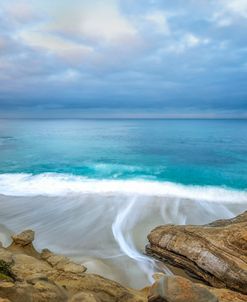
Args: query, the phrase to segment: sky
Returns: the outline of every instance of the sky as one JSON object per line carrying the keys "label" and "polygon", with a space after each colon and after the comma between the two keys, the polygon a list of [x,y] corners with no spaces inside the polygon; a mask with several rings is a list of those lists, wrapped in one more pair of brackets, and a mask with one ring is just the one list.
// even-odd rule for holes
{"label": "sky", "polygon": [[98,117],[213,117],[247,117],[247,0],[100,0],[0,0],[0,117]]}

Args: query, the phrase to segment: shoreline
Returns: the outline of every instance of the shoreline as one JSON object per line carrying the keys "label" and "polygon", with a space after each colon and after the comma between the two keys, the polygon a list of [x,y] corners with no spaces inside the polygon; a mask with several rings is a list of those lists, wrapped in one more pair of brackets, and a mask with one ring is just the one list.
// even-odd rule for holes
{"label": "shoreline", "polygon": [[[117,281],[126,286],[131,286],[135,288],[141,288],[152,283],[152,276],[155,271],[167,272],[164,267],[157,268],[155,262],[150,258],[145,256],[144,248],[147,242],[147,234],[158,225],[167,224],[204,224],[220,218],[230,218],[240,213],[246,209],[246,204],[242,203],[236,204],[231,203],[223,204],[184,199],[140,196],[133,198],[125,195],[115,194],[95,194],[71,194],[67,196],[0,196],[0,203],[1,207],[0,216],[1,224],[6,225],[11,232],[9,234],[17,233],[29,228],[34,230],[37,235],[36,247],[40,252],[43,247],[47,247],[56,253],[64,255],[85,264],[90,272],[99,274]],[[66,240],[61,240],[61,233]]]}

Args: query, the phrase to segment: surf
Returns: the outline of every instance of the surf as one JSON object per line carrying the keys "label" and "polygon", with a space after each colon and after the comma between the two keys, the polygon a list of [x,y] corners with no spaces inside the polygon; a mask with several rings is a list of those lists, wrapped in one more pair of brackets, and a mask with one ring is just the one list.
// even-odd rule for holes
{"label": "surf", "polygon": [[186,185],[171,182],[153,181],[142,179],[123,180],[101,179],[93,179],[86,177],[69,174],[52,173],[32,174],[22,173],[16,174],[0,174],[0,194],[19,196],[24,196],[47,195],[53,196],[60,195],[84,193],[99,194],[111,194],[142,195],[147,196],[183,198],[208,201],[208,202],[239,203],[247,202],[247,190],[240,190],[224,187],[208,186]]}

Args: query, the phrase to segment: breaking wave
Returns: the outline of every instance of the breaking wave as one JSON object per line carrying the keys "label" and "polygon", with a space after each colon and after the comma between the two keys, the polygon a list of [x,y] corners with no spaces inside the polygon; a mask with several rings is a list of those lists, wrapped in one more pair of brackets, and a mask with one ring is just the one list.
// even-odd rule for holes
{"label": "breaking wave", "polygon": [[108,180],[103,179],[101,180],[66,174],[52,173],[45,173],[37,175],[21,173],[19,174],[0,174],[0,194],[19,196],[49,195],[52,196],[63,195],[71,193],[87,193],[106,194],[115,193],[151,196],[162,197],[172,197],[193,199],[197,199],[212,202],[229,202],[238,203],[247,202],[247,191],[243,191],[220,187],[208,186],[201,186],[183,185],[170,182],[163,182],[144,180]]}

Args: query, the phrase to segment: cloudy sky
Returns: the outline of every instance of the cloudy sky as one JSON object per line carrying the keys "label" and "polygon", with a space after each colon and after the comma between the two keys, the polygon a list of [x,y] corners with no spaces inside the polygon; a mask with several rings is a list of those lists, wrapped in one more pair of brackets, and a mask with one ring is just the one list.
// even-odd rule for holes
{"label": "cloudy sky", "polygon": [[0,116],[109,116],[209,116],[247,117],[247,0],[79,0],[0,0]]}

